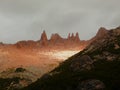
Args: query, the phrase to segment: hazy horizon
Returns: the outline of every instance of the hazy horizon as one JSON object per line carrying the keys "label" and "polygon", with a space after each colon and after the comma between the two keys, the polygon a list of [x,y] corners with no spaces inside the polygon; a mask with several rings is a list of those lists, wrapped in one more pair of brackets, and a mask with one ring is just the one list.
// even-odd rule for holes
{"label": "hazy horizon", "polygon": [[100,27],[104,27],[108,29],[114,28],[120,26],[119,16],[120,14],[120,10],[119,12],[120,4],[119,6],[120,1],[116,0],[105,0],[107,1],[101,0],[74,0],[47,0],[0,0],[0,42],[9,43],[14,43],[21,40],[39,40],[42,32],[45,30],[49,38],[52,33],[59,33],[62,37],[66,38],[69,32],[70,33],[74,33],[78,32],[81,40],[87,40],[93,37],[96,33]]}

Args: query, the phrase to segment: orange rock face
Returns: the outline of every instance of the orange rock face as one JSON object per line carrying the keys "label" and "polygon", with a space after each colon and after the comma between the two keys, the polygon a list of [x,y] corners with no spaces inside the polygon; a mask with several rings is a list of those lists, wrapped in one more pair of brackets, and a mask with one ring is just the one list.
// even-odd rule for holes
{"label": "orange rock face", "polygon": [[[43,69],[43,68],[48,66],[48,67],[47,71],[50,70],[54,67],[58,65],[59,63],[60,62],[64,60],[78,52],[85,48],[87,45],[88,44],[87,41],[81,41],[79,38],[79,34],[77,33],[74,35],[73,33],[68,35],[68,37],[67,38],[63,38],[58,34],[52,34],[50,39],[47,38],[47,35],[45,31],[44,30],[41,36],[40,40],[36,41],[31,40],[25,41],[20,41],[15,44],[8,44],[0,43],[0,70],[1,70],[12,67],[25,66],[32,66],[39,67]],[[53,65],[51,66],[48,65]],[[51,69],[49,69],[50,67]]]}
{"label": "orange rock face", "polygon": [[50,39],[47,38],[47,35],[45,31],[44,30],[41,36],[40,40],[36,41],[28,40],[30,41],[20,41],[15,44],[16,47],[18,48],[22,48],[26,49],[26,48],[30,49],[34,48],[35,49],[39,49],[44,51],[45,49],[45,51],[48,50],[48,51],[51,50],[81,50],[85,48],[89,43],[88,41],[84,41],[80,40],[78,32],[74,35],[73,32],[71,35],[70,32],[67,38],[62,38],[58,33],[52,34]]}
{"label": "orange rock face", "polygon": [[44,30],[41,36],[41,39],[40,40],[41,44],[46,46],[48,42],[47,36],[45,31]]}

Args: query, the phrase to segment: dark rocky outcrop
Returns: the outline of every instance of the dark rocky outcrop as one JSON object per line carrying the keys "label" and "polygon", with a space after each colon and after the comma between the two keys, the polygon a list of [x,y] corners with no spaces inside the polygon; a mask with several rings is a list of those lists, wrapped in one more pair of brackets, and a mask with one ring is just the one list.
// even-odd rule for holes
{"label": "dark rocky outcrop", "polygon": [[74,58],[74,62],[70,65],[72,71],[77,72],[81,71],[82,70],[90,70],[93,66],[93,61],[88,55],[84,55],[82,56],[75,59]]}
{"label": "dark rocky outcrop", "polygon": [[86,80],[80,83],[79,84],[77,88],[77,90],[104,90],[105,88],[105,87],[104,83],[99,80],[91,79],[93,80]]}
{"label": "dark rocky outcrop", "polygon": [[17,73],[26,71],[26,69],[19,67],[20,68],[16,68],[15,72]]}

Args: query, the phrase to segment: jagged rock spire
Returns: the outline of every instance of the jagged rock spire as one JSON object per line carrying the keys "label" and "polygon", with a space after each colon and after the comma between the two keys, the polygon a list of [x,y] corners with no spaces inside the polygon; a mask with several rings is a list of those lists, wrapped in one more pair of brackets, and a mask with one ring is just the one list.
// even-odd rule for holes
{"label": "jagged rock spire", "polygon": [[77,31],[76,36],[77,37],[79,38],[79,35]]}
{"label": "jagged rock spire", "polygon": [[71,38],[74,38],[74,34],[73,32]]}
{"label": "jagged rock spire", "polygon": [[77,32],[75,36],[74,33],[70,34],[69,32],[68,37],[68,38],[66,39],[74,41],[79,42],[80,40],[78,32]]}
{"label": "jagged rock spire", "polygon": [[45,30],[44,30],[41,36],[40,42],[41,41],[43,45],[46,45],[48,40],[47,37]]}
{"label": "jagged rock spire", "polygon": [[67,39],[70,39],[71,35],[70,37],[70,33],[69,32]]}
{"label": "jagged rock spire", "polygon": [[41,36],[41,41],[45,41],[48,40],[47,37],[45,30],[44,30]]}
{"label": "jagged rock spire", "polygon": [[80,41],[80,40],[78,32],[77,31],[75,38],[76,41]]}

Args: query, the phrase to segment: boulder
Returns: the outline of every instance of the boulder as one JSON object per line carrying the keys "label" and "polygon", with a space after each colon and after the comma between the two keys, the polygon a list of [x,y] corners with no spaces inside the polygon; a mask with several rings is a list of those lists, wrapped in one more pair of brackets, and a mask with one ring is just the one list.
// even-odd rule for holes
{"label": "boulder", "polygon": [[83,55],[83,56],[76,58],[72,64],[70,66],[71,70],[74,71],[78,71],[78,72],[82,70],[90,70],[93,66],[92,62],[93,64],[93,60],[87,55]]}

